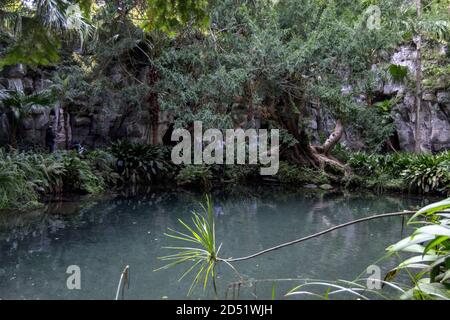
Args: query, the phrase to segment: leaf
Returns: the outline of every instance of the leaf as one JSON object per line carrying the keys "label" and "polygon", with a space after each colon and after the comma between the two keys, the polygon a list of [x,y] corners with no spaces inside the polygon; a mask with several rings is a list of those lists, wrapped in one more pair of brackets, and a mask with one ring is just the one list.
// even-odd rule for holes
{"label": "leaf", "polygon": [[[46,30],[35,18],[23,18],[23,27],[22,35],[11,49],[8,50],[5,55],[0,61],[0,69],[5,66],[17,64],[36,65],[48,65],[58,62],[60,59],[58,51],[60,47],[60,41]],[[31,51],[30,48],[34,48]]]}
{"label": "leaf", "polygon": [[427,234],[417,234],[403,239],[395,244],[388,247],[387,250],[391,252],[394,252],[404,250],[404,249],[416,244],[422,243],[435,238],[433,235]]}
{"label": "leaf", "polygon": [[434,239],[435,240],[430,241],[424,249],[423,252],[424,256],[426,254],[435,247],[437,246],[449,238],[448,236],[440,236]]}
{"label": "leaf", "polygon": [[430,225],[428,226],[422,227],[416,230],[416,233],[419,234],[426,234],[436,236],[443,236],[450,237],[450,229],[440,225]]}
{"label": "leaf", "polygon": [[439,298],[445,300],[450,300],[450,292],[443,284],[439,283],[418,283],[414,289],[414,290],[427,295],[430,296]]}
{"label": "leaf", "polygon": [[408,73],[408,68],[404,66],[399,65],[391,64],[388,69],[388,71],[392,78],[395,82],[399,82],[403,81],[406,77]]}
{"label": "leaf", "polygon": [[408,259],[399,264],[397,268],[401,269],[407,267],[411,267],[411,265],[415,267],[419,265],[424,262],[428,262],[437,261],[435,260],[439,257],[436,255],[426,255],[424,256],[416,256]]}
{"label": "leaf", "polygon": [[[425,246],[419,244],[416,244],[409,246],[401,250],[404,252],[417,253],[423,253],[425,249]],[[430,251],[433,252],[433,250]]]}
{"label": "leaf", "polygon": [[276,296],[276,283],[274,282],[272,286],[272,292],[271,296],[272,300],[275,300]]}
{"label": "leaf", "polygon": [[421,209],[411,217],[410,222],[416,218],[420,215],[431,215],[435,213],[435,212],[442,211],[446,209],[450,208],[450,198],[445,199],[445,200],[431,204]]}
{"label": "leaf", "polygon": [[444,274],[442,280],[439,282],[443,283],[450,279],[450,270],[447,270]]}
{"label": "leaf", "polygon": [[391,270],[385,275],[384,280],[385,281],[390,282],[392,280],[400,273],[400,270],[397,268]]}

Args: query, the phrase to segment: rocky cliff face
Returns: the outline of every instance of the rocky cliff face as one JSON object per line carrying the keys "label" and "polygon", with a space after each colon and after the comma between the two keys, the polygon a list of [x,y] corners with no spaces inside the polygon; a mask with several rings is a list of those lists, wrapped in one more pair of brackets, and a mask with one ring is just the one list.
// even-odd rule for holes
{"label": "rocky cliff face", "polygon": [[[70,108],[70,113],[67,118],[70,124],[68,132],[69,141],[77,141],[86,146],[93,148],[110,144],[114,140],[126,138],[136,142],[148,143],[152,141],[161,141],[170,124],[170,116],[166,113],[160,113],[157,128],[153,129],[151,124],[149,111],[143,110],[133,110],[125,106],[116,112],[112,112],[103,108],[94,108],[94,111],[86,111],[87,98],[81,97]],[[21,119],[17,137],[20,145],[25,147],[30,146],[44,147],[47,128],[53,126],[56,136],[56,146],[63,149],[65,145],[64,114],[57,101],[52,107],[33,106],[28,114]],[[38,74],[28,70],[22,65],[12,67],[6,68],[0,73],[0,89],[19,91],[27,95],[47,88],[51,83],[50,79],[51,73],[45,73]],[[0,146],[10,143],[11,126],[6,108],[0,103]],[[156,134],[156,138],[152,137]]]}
{"label": "rocky cliff face", "polygon": [[[435,152],[450,149],[450,92],[447,87],[448,84],[445,76],[438,79],[431,88],[424,85],[422,109],[420,115],[422,137],[421,135],[422,150]],[[414,131],[414,125],[416,120],[415,109],[415,102],[414,93],[409,90],[406,85],[396,85],[392,83],[386,83],[383,87],[383,94],[400,97],[400,101],[391,111],[396,127],[401,149],[408,151],[413,151],[415,142]],[[391,63],[407,67],[410,74],[415,76],[415,63],[416,53],[412,48],[406,47],[401,47],[392,57]],[[445,54],[446,48],[441,48],[441,54]]]}
{"label": "rocky cliff face", "polygon": [[[69,139],[78,141],[91,148],[106,145],[117,139],[126,138],[136,142],[149,143],[153,141],[161,142],[171,123],[171,118],[169,114],[161,112],[155,129],[152,125],[150,110],[138,110],[125,106],[116,112],[111,112],[102,108],[93,108],[95,111],[85,111],[85,99],[81,97],[77,105],[71,106]],[[437,152],[450,149],[450,79],[438,79],[437,83],[425,90],[423,96],[423,105],[421,113],[422,131],[422,150],[432,152]],[[375,94],[386,99],[396,97],[398,103],[389,111],[394,121],[400,149],[406,151],[413,151],[415,142],[414,132],[415,118],[415,107],[414,92],[408,84],[399,84],[392,81],[384,81],[380,79]],[[50,123],[54,123],[58,145],[63,146],[65,140],[63,122],[63,111],[56,103],[53,108],[32,107],[30,112],[21,122],[19,130],[19,142],[24,145],[44,146],[46,131]],[[0,89],[17,90],[27,94],[45,89],[50,83],[49,79],[52,73],[31,71],[20,65],[13,67],[5,68],[0,74]],[[325,114],[316,106],[312,106],[311,113],[310,130],[314,140],[318,141],[320,135],[326,136],[333,131],[335,124],[335,119]],[[411,78],[415,71],[415,52],[413,48],[405,47],[400,47],[392,57],[390,63],[407,67]],[[0,104],[0,145],[6,145],[10,140],[10,125],[5,108]],[[351,129],[346,129],[343,139],[344,144],[356,150],[361,148],[362,144],[356,135],[352,133]],[[118,81],[122,78],[121,73],[111,75],[111,81]]]}
{"label": "rocky cliff face", "polygon": [[[424,85],[422,108],[420,115],[421,127],[421,149],[426,152],[437,152],[450,149],[450,75],[441,75],[429,86]],[[401,151],[414,151],[415,145],[415,127],[416,115],[414,89],[413,84],[407,82],[397,83],[392,80],[384,80],[379,78],[374,95],[386,100],[394,98],[398,101],[390,111],[390,115],[394,121],[399,147]],[[336,121],[330,116],[322,113],[316,106],[312,106],[310,129],[316,142],[319,140],[320,133],[328,135],[333,131]],[[391,58],[390,64],[406,67],[408,71],[408,77],[412,80],[415,76],[415,65],[416,53],[413,47],[401,46]],[[352,133],[351,129],[347,128],[341,142],[352,149],[357,150],[361,148],[362,144],[358,136]],[[447,48],[443,47],[439,49],[438,55],[445,55]],[[374,64],[374,69],[381,68]]]}
{"label": "rocky cliff face", "polygon": [[[18,65],[13,67],[8,67],[3,70],[0,76],[0,89],[4,89],[21,92],[25,94],[30,94],[41,90],[46,86],[44,78],[40,75],[28,73],[26,67],[22,65]],[[21,121],[19,129],[20,140],[22,140],[29,144],[37,144],[39,145],[44,141],[45,133],[49,119],[50,109],[34,106],[30,110],[29,115],[27,116]],[[2,145],[7,144],[10,140],[11,126],[6,108],[0,103],[0,144]]]}

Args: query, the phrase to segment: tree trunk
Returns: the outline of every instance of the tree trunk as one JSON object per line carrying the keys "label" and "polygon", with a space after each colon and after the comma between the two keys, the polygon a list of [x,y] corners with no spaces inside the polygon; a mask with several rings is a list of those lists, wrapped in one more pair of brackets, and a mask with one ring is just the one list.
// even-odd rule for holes
{"label": "tree trunk", "polygon": [[[421,153],[421,127],[420,115],[422,100],[422,83],[421,85],[422,77],[422,68],[421,53],[422,37],[419,29],[415,42],[416,46],[416,93],[415,97],[416,107],[415,137],[415,153]],[[417,18],[420,22],[422,15],[422,9],[421,0],[416,0]]]}
{"label": "tree trunk", "polygon": [[64,125],[65,143],[65,149],[68,150],[69,148],[69,126],[68,111],[66,107],[63,107],[63,117]]}
{"label": "tree trunk", "polygon": [[324,155],[328,155],[330,151],[334,148],[341,138],[343,134],[344,130],[343,126],[340,120],[337,120],[336,125],[334,130],[322,146],[321,148]]}
{"label": "tree trunk", "polygon": [[[306,165],[310,165],[318,169],[321,169],[325,171],[326,167],[333,168],[333,171],[338,171],[345,175],[349,173],[348,168],[338,160],[324,153],[323,146],[319,147],[315,147],[311,145],[308,135],[303,128],[298,128],[296,124],[295,117],[292,117],[287,123],[286,127],[291,134],[300,142],[294,146],[294,151],[296,158],[296,162]],[[343,127],[340,121],[337,122],[337,127],[327,140],[328,142],[327,146],[329,152],[339,140],[342,135]],[[338,180],[334,175],[328,174],[329,178],[333,180]]]}
{"label": "tree trunk", "polygon": [[[340,120],[337,121],[335,129],[323,146],[316,147],[312,145],[306,130],[299,125],[300,121],[299,114],[298,112],[293,112],[291,108],[292,103],[284,101],[284,108],[279,112],[274,108],[270,109],[272,118],[280,124],[282,128],[285,128],[298,142],[293,147],[293,154],[291,158],[294,161],[299,164],[312,166],[312,167],[326,171],[327,168],[334,172],[340,172],[340,174],[345,175],[349,174],[350,170],[338,160],[328,154],[341,138],[343,133],[343,126]],[[326,172],[330,179],[335,180],[340,180],[333,174]],[[300,105],[305,102],[299,101]],[[326,148],[327,153],[323,152]]]}

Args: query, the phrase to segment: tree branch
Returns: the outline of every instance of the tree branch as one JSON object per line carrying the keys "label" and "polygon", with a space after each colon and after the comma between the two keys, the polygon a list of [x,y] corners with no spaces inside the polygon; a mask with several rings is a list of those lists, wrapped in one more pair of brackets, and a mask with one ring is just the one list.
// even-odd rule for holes
{"label": "tree branch", "polygon": [[362,222],[382,218],[388,217],[409,215],[413,214],[417,211],[403,211],[401,212],[389,213],[371,216],[355,220],[342,224],[333,227],[305,237],[288,242],[272,247],[250,255],[242,257],[236,258],[226,258],[228,259],[217,258],[218,261],[233,262],[248,260],[253,258],[264,254],[270,252],[289,246],[308,240],[312,239],[331,232],[338,229],[342,228]]}

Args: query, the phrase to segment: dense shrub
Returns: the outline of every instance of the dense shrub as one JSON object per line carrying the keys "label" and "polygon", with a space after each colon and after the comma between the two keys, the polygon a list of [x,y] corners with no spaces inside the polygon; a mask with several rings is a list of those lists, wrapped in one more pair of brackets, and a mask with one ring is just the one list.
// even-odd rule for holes
{"label": "dense shrub", "polygon": [[0,149],[0,208],[15,207],[19,202],[28,203],[35,203],[38,199],[35,185],[28,178],[21,165],[19,166],[14,156],[7,155]]}
{"label": "dense shrub", "polygon": [[100,179],[101,179],[104,184],[109,185],[117,185],[121,181],[121,177],[116,171],[116,167],[117,159],[111,152],[103,150],[95,150],[87,153],[85,157],[89,163],[92,169],[94,174]]}
{"label": "dense shrub", "polygon": [[[450,152],[444,152],[436,155],[430,154],[422,154],[418,155],[407,153],[397,153],[385,155],[358,153],[351,155],[349,159],[348,164],[357,176],[366,177],[359,182],[364,186],[381,190],[400,189],[409,187],[415,191],[426,193],[432,192],[443,193],[449,192],[450,184]],[[354,183],[358,178],[353,177],[347,180],[347,183]]]}
{"label": "dense shrub", "polygon": [[[0,148],[0,208],[33,207],[38,205],[43,194],[58,194],[62,192],[91,193],[100,193],[108,186],[147,184],[159,181],[175,181],[178,185],[208,188],[214,183],[239,183],[249,181],[261,181],[265,179],[259,175],[259,165],[198,165],[176,166],[170,162],[170,150],[166,147],[137,144],[126,142],[119,142],[113,145],[111,152],[106,150],[94,150],[81,156],[74,152],[61,151],[51,154],[20,152],[7,153]],[[353,173],[345,176],[342,181],[343,186],[350,188],[367,188],[378,192],[389,191],[403,191],[408,190],[424,193],[450,193],[450,152],[445,152],[437,155],[426,154],[417,155],[405,153],[382,155],[359,153],[349,154],[347,163]],[[310,183],[319,184],[329,183],[328,176],[322,171],[281,161],[276,178],[282,185],[298,185]]]}
{"label": "dense shrub", "polygon": [[[243,182],[260,178],[260,169],[258,165],[227,165],[225,166],[220,166],[218,170],[222,170],[221,171],[224,181],[229,182],[235,182],[233,183]],[[216,171],[213,171],[213,174],[220,173]]]}
{"label": "dense shrub", "polygon": [[405,169],[402,173],[402,175],[411,188],[426,193],[431,191],[435,191],[444,193],[450,191],[450,152],[449,152],[434,156],[427,154],[420,155],[414,158],[414,162]]}
{"label": "dense shrub", "polygon": [[309,183],[322,184],[329,183],[327,176],[322,172],[306,167],[302,166],[294,165],[284,162],[280,162],[279,170],[277,174],[277,177],[280,182],[284,184],[291,184],[295,185]]}
{"label": "dense shrub", "polygon": [[62,161],[64,165],[65,170],[62,176],[63,180],[64,191],[73,192],[99,193],[104,190],[104,182],[101,178],[94,174],[93,170],[89,164],[86,160],[80,158],[74,151],[62,155]]}
{"label": "dense shrub", "polygon": [[42,154],[19,152],[7,153],[0,149],[0,208],[31,207],[37,206],[42,195],[47,194],[57,194],[63,192],[92,193],[97,193],[103,191],[106,184],[112,181],[112,177],[106,178],[107,175],[113,175],[113,171],[106,171],[100,167],[106,158],[106,154],[102,152],[88,154],[86,158],[82,158],[74,152],[59,152],[52,154]]}
{"label": "dense shrub", "polygon": [[117,170],[121,175],[126,183],[136,184],[153,181],[165,175],[169,174],[171,170],[170,153],[168,148],[163,146],[157,146],[134,143],[124,140],[113,143],[111,150],[113,154],[117,159]]}
{"label": "dense shrub", "polygon": [[213,176],[211,170],[209,166],[201,165],[187,165],[181,169],[176,177],[175,176],[176,180],[179,185],[198,185],[206,188],[210,187],[212,182]]}

